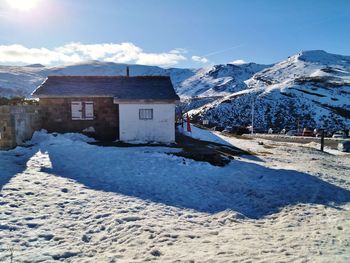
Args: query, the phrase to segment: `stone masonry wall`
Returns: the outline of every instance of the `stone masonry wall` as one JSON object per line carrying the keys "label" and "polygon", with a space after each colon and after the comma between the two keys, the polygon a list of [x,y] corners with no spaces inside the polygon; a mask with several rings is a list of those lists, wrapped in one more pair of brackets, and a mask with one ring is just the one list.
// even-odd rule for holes
{"label": "stone masonry wall", "polygon": [[[78,97],[76,98],[42,98],[39,100],[39,104],[46,113],[43,122],[43,128],[50,132],[83,132],[83,130],[94,128],[92,129],[96,132],[84,132],[100,140],[106,140],[111,141],[119,139],[119,109],[118,105],[114,104],[112,97],[99,97],[95,98],[83,97]],[[71,103],[73,101],[94,101],[94,120],[72,120]]]}
{"label": "stone masonry wall", "polygon": [[10,149],[22,144],[27,140],[31,138],[34,131],[41,129],[42,119],[43,114],[39,106],[31,106],[0,106],[0,149]]}

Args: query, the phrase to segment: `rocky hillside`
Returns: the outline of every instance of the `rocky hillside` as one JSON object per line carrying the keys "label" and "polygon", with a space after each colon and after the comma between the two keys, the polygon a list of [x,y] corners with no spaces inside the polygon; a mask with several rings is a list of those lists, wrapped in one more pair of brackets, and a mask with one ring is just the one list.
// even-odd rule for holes
{"label": "rocky hillside", "polygon": [[[190,110],[190,115],[197,120],[207,119],[213,123],[224,126],[235,125],[248,125],[251,121],[252,108],[254,108],[255,122],[255,127],[265,129],[269,127],[274,127],[279,129],[283,127],[293,128],[298,127],[319,127],[324,126],[333,129],[348,129],[350,125],[350,57],[331,54],[324,51],[304,51],[274,65],[260,65],[255,63],[218,65],[207,68],[194,69],[164,68],[150,66],[130,65],[130,75],[165,75],[170,76],[176,90],[183,102],[182,107],[185,111]],[[89,61],[88,62],[56,67],[45,67],[39,64],[35,64],[23,67],[9,66],[0,66],[0,96],[12,97],[17,96],[27,96],[49,75],[125,75],[127,65],[108,62]]]}
{"label": "rocky hillside", "polygon": [[233,64],[221,65],[216,65],[212,67],[200,69],[193,75],[179,83],[176,88],[179,95],[184,99],[224,96],[243,90],[248,88],[245,81],[250,78],[256,73],[268,67],[267,65],[261,65],[252,63],[237,65]]}
{"label": "rocky hillside", "polygon": [[227,96],[209,102],[191,111],[192,117],[199,120],[206,119],[223,126],[232,125],[247,125],[251,123],[252,108],[254,109],[255,127],[265,129],[272,127],[280,129],[284,127],[292,128],[301,127],[326,127],[330,129],[349,129],[350,125],[350,57],[330,54],[323,51],[305,51],[290,57],[284,61],[259,71],[246,81],[247,88],[241,91],[234,92]]}

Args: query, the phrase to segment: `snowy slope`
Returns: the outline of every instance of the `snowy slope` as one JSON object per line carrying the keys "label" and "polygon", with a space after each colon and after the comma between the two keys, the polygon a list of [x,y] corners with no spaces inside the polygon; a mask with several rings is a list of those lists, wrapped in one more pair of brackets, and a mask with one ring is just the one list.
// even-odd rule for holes
{"label": "snowy slope", "polygon": [[8,97],[21,96],[28,96],[32,92],[34,88],[44,80],[44,76],[43,71],[46,68],[40,67],[32,67],[28,66],[24,67],[10,66],[0,66],[0,96]]}
{"label": "snowy slope", "polygon": [[250,123],[253,102],[256,123],[256,127],[266,129],[270,127],[281,128],[286,127],[295,128],[299,125],[301,127],[327,127],[331,129],[347,129],[350,125],[350,57],[330,54],[323,51],[305,51],[290,57],[286,60],[274,65],[259,72],[245,82],[248,88],[208,103],[190,112],[194,118],[207,119],[222,125],[246,125]]}
{"label": "snowy slope", "polygon": [[266,65],[261,65],[252,63],[237,65],[233,64],[221,65],[216,65],[212,67],[199,69],[196,74],[183,81],[177,89],[178,94],[184,98],[202,97],[223,96],[228,95],[247,88],[247,85],[243,82],[258,72],[267,67]]}

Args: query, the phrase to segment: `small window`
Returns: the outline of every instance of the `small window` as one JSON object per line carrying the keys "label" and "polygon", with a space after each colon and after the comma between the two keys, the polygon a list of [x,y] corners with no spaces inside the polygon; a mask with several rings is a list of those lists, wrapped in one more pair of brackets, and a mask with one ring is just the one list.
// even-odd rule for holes
{"label": "small window", "polygon": [[152,120],[153,118],[153,109],[139,109],[139,119],[142,120]]}
{"label": "small window", "polygon": [[71,110],[72,116],[72,120],[81,120],[82,118],[82,102],[78,101],[73,101],[71,104]]}
{"label": "small window", "polygon": [[85,112],[84,117],[84,119],[87,120],[92,120],[94,119],[94,115],[93,102],[89,101],[90,102],[84,102],[84,114]]}
{"label": "small window", "polygon": [[91,101],[87,101],[83,102],[79,101],[72,101],[71,104],[72,121],[73,120],[92,120],[94,119],[94,115],[93,102]]}

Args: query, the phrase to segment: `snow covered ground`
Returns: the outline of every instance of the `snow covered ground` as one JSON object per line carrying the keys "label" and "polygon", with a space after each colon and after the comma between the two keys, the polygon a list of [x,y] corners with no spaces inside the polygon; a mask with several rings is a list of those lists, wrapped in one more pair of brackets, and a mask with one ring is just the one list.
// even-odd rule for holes
{"label": "snow covered ground", "polygon": [[254,158],[247,156],[238,157],[225,167],[216,167],[204,162],[198,162],[169,154],[180,149],[164,147],[136,147],[124,148],[95,146],[87,143],[90,139],[77,134],[56,135],[37,132],[27,147],[19,147],[10,151],[0,151],[0,262],[10,262],[12,253],[14,262],[141,262],[149,261],[168,262],[315,262],[350,262],[350,156],[325,153],[295,144],[280,143],[263,140],[264,145],[258,145],[257,140],[230,138],[194,128],[192,136],[227,143],[258,154]]}

